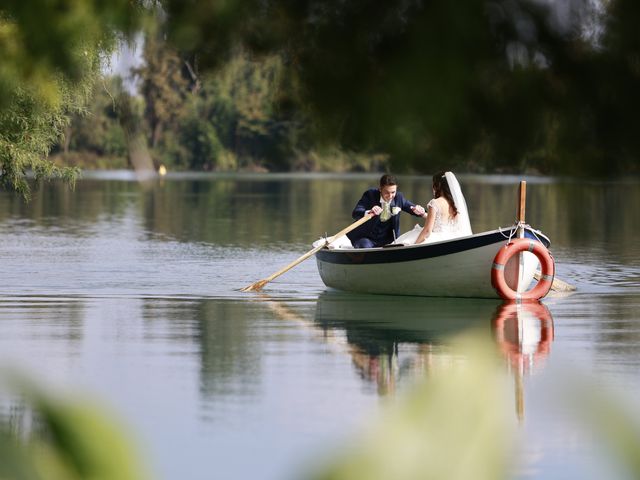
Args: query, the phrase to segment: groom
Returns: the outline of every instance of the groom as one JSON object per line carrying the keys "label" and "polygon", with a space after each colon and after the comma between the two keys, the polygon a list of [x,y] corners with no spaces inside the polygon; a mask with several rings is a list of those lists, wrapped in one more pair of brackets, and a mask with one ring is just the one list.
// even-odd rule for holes
{"label": "groom", "polygon": [[366,248],[379,247],[393,242],[399,234],[399,214],[401,210],[421,218],[425,214],[425,210],[422,206],[414,204],[404,198],[401,192],[397,192],[397,180],[393,175],[385,174],[380,179],[378,190],[374,188],[365,191],[352,212],[353,219],[359,219],[366,215],[371,214],[376,216],[347,235],[355,248]]}

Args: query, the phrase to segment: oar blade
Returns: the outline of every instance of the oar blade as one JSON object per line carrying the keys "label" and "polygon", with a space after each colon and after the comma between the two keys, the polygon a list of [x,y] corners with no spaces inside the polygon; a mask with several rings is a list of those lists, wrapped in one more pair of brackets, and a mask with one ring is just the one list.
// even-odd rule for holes
{"label": "oar blade", "polygon": [[[562,280],[556,277],[554,277],[551,288],[552,291],[559,292],[569,292],[576,291],[577,287]],[[539,271],[534,272],[534,279],[539,281],[541,277]]]}
{"label": "oar blade", "polygon": [[576,291],[577,287],[564,281],[560,280],[561,279],[554,278],[552,285],[552,289],[556,291],[563,292],[567,292]]}
{"label": "oar blade", "polygon": [[239,291],[244,292],[261,291],[265,284],[268,283],[267,280],[261,280],[241,289]]}

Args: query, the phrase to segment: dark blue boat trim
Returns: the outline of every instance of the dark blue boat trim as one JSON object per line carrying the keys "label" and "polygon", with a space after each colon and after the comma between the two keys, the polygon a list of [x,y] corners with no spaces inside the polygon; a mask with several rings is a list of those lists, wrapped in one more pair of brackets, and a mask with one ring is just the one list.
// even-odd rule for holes
{"label": "dark blue boat trim", "polygon": [[[491,231],[464,238],[451,240],[446,242],[417,246],[386,248],[358,249],[323,249],[316,253],[317,259],[323,262],[335,264],[374,264],[407,262],[457,253],[507,241],[512,228],[507,229]],[[550,243],[549,239],[539,231],[533,231],[527,227],[524,234],[528,238],[538,238],[547,248]]]}

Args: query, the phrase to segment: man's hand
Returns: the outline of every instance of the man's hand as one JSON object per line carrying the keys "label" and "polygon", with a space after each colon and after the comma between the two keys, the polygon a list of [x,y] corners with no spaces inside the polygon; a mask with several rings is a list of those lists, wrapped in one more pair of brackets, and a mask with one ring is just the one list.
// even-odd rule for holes
{"label": "man's hand", "polygon": [[414,205],[416,206],[412,207],[412,211],[417,215],[420,216],[424,216],[426,212],[424,208],[420,205]]}
{"label": "man's hand", "polygon": [[380,215],[382,211],[382,209],[380,206],[376,205],[375,206],[374,205],[370,211],[373,215]]}

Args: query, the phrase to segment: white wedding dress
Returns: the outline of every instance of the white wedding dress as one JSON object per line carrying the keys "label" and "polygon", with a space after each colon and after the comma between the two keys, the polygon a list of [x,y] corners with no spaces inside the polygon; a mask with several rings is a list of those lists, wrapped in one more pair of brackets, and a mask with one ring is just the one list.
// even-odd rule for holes
{"label": "white wedding dress", "polygon": [[[437,242],[454,238],[470,235],[472,234],[466,202],[462,193],[458,182],[454,174],[446,171],[445,176],[447,181],[458,213],[453,219],[448,219],[447,212],[442,212],[438,207],[437,203],[434,198],[427,204],[427,208],[430,209],[430,214],[435,212],[435,219],[433,228],[431,233],[422,244]],[[414,228],[397,238],[394,243],[399,244],[411,245],[415,243],[423,227],[417,223]]]}

